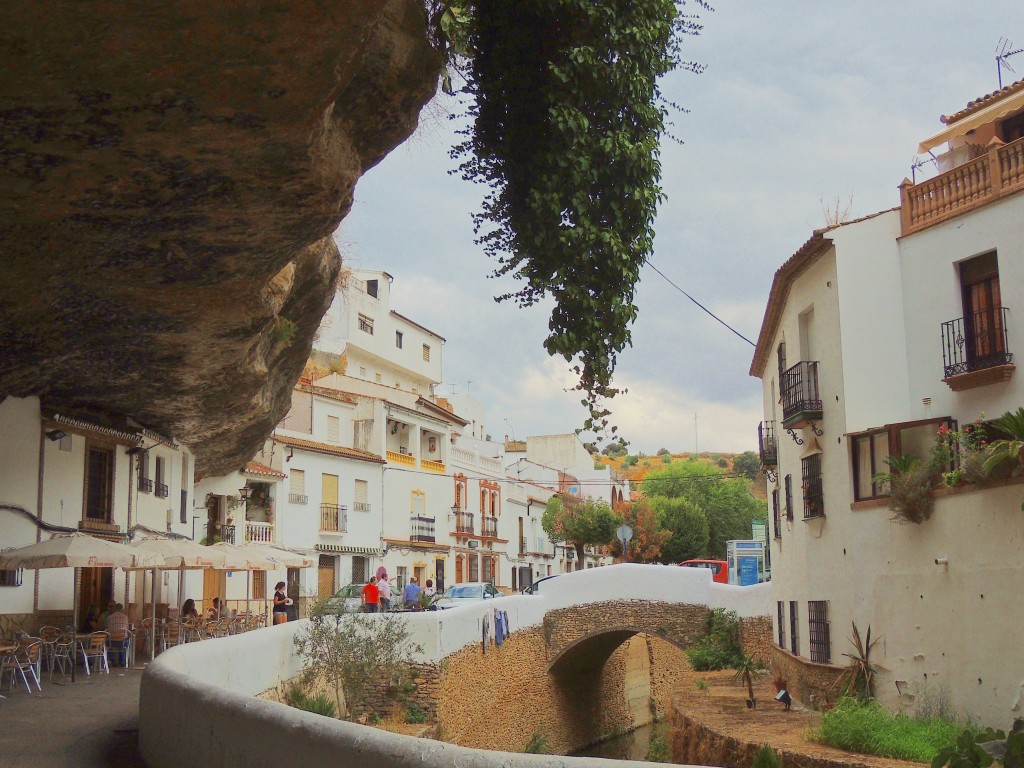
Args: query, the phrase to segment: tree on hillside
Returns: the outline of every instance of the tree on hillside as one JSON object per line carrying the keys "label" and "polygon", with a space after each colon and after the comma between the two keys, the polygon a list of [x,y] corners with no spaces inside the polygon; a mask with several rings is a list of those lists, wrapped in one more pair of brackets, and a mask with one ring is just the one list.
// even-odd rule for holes
{"label": "tree on hillside", "polygon": [[614,539],[616,529],[621,522],[607,502],[588,498],[584,499],[569,496],[564,499],[559,496],[553,496],[548,502],[542,517],[542,527],[551,541],[572,543],[576,551],[577,570],[584,568],[584,547],[588,545],[606,545]]}
{"label": "tree on hillside", "polygon": [[670,533],[670,538],[662,545],[660,561],[666,563],[678,563],[684,560],[706,557],[710,535],[710,528],[705,514],[694,502],[684,498],[672,498],[658,496],[648,498],[648,503],[655,512],[660,525]]}
{"label": "tree on hillside", "polygon": [[[672,531],[665,529],[659,522],[657,513],[645,498],[636,502],[617,504],[614,510],[624,524],[630,525],[634,533],[628,547],[626,561],[644,563],[658,561],[662,555],[662,548],[672,537]],[[609,548],[612,555],[619,558],[622,554],[622,546],[620,540],[614,539]]]}
{"label": "tree on hillside", "polygon": [[755,451],[746,451],[734,459],[733,465],[734,471],[739,475],[753,481],[760,470],[761,464],[759,456]]}
{"label": "tree on hillside", "polygon": [[[720,468],[703,461],[691,462],[676,462],[648,472],[644,480],[643,489],[656,509],[660,509],[657,497],[688,500],[704,513],[709,529],[709,539],[705,555],[724,559],[727,539],[748,539],[751,534],[751,519],[766,516],[766,505],[750,495],[748,481],[726,478]],[[663,524],[677,535],[677,531],[663,519]],[[665,551],[672,551],[671,541]]]}

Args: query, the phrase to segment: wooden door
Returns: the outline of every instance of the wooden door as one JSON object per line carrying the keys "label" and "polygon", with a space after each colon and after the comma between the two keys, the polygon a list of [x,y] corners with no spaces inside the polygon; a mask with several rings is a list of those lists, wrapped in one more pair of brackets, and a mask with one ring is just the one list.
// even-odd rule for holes
{"label": "wooden door", "polygon": [[318,578],[318,598],[324,599],[333,595],[335,591],[335,567],[336,557],[322,555],[319,557]]}
{"label": "wooden door", "polygon": [[113,598],[113,568],[80,568],[79,617],[85,616],[87,608],[91,606],[98,617],[105,610],[109,600]]}
{"label": "wooden door", "polygon": [[221,596],[223,592],[222,588],[224,577],[224,572],[211,569],[204,569],[203,573],[204,579],[203,589],[202,612],[207,612],[212,606],[213,598]]}

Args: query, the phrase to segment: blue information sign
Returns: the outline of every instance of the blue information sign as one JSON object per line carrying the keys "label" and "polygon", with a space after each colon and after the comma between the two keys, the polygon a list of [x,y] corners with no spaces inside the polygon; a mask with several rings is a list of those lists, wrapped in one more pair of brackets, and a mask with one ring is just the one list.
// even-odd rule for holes
{"label": "blue information sign", "polygon": [[742,556],[738,558],[739,562],[739,586],[745,586],[756,585],[758,582],[758,558],[746,556]]}

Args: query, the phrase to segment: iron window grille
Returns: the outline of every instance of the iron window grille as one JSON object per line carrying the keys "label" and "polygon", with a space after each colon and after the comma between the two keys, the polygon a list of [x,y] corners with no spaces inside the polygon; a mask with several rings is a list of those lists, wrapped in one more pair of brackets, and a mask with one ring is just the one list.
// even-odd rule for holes
{"label": "iron window grille", "polygon": [[289,493],[289,502],[297,504],[308,504],[308,497],[303,494],[293,493]]}
{"label": "iron window grille", "polygon": [[803,516],[805,520],[824,516],[823,489],[821,470],[821,454],[813,454],[801,460],[802,475]]}
{"label": "iron window grille", "polygon": [[6,569],[0,570],[0,587],[18,587],[22,585],[23,575],[23,569],[20,568],[16,569]]}
{"label": "iron window grille", "polygon": [[158,498],[165,498],[169,497],[169,488],[167,484],[163,483],[156,483],[154,486],[154,495]]}
{"label": "iron window grille", "polygon": [[358,502],[354,502],[354,510],[361,512],[371,512],[371,507],[370,503],[366,502],[360,502],[356,501]]}
{"label": "iron window grille", "polygon": [[830,630],[828,619],[828,601],[808,601],[808,614],[810,657],[811,661],[821,663],[830,663],[831,657]]}
{"label": "iron window grille", "polygon": [[773,532],[774,538],[779,539],[781,538],[781,513],[780,506],[779,489],[772,489]]}
{"label": "iron window grille", "polygon": [[818,361],[801,361],[784,372],[782,380],[783,426],[790,426],[790,420],[796,420],[802,415],[811,418],[821,418],[822,402],[820,397],[818,381]]}
{"label": "iron window grille", "polygon": [[141,492],[152,493],[154,488],[154,481],[148,478],[140,476],[138,482],[138,490]]}
{"label": "iron window grille", "polygon": [[358,326],[359,330],[367,333],[370,335],[374,335],[374,324],[372,319],[360,314],[358,317]]}
{"label": "iron window grille", "polygon": [[792,488],[792,475],[786,475],[784,480],[785,502],[785,516],[787,521],[792,521],[794,518]]}
{"label": "iron window grille", "polygon": [[790,601],[790,615],[789,619],[790,631],[790,650],[793,655],[799,655],[798,626],[798,601]]}
{"label": "iron window grille", "polygon": [[780,648],[785,649],[786,645],[785,638],[785,606],[783,601],[777,601],[777,616],[778,638],[778,644]]}

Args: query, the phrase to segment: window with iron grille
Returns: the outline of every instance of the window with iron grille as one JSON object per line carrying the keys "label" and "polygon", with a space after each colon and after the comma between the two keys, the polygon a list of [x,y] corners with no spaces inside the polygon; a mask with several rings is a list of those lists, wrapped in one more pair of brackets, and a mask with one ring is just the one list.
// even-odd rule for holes
{"label": "window with iron grille", "polygon": [[361,314],[358,317],[358,329],[371,335],[374,335],[374,323],[373,319]]}
{"label": "window with iron grille", "polygon": [[828,616],[828,601],[808,601],[808,618],[810,657],[812,662],[829,663],[831,659],[831,649]]}
{"label": "window with iron grille", "polygon": [[794,516],[793,508],[792,485],[792,479],[791,475],[786,475],[784,480],[785,500],[785,516],[787,521],[792,521]]}
{"label": "window with iron grille", "polygon": [[426,344],[422,344],[422,360],[429,362],[430,360],[430,346]]}
{"label": "window with iron grille", "polygon": [[403,333],[400,331],[395,331],[395,344],[396,348],[401,349],[403,348]]}
{"label": "window with iron grille", "polygon": [[188,456],[183,455],[181,466],[181,481],[179,518],[181,523],[188,523],[188,514],[187,503],[188,493],[187,488],[190,484],[188,478]]}
{"label": "window with iron grille", "polygon": [[489,582],[493,582],[495,579],[494,564],[492,557],[484,557],[482,564],[482,581]]}
{"label": "window with iron grille", "polygon": [[468,559],[469,563],[469,576],[468,581],[475,582],[480,580],[479,570],[480,571],[479,561],[480,559],[478,555],[470,555]]}
{"label": "window with iron grille", "polygon": [[795,655],[799,655],[798,626],[798,601],[790,601],[790,615],[789,619],[790,633],[790,650]]}
{"label": "window with iron grille", "polygon": [[785,606],[783,601],[777,601],[777,616],[778,638],[778,646],[784,650],[786,646],[785,641]]}
{"label": "window with iron grille", "polygon": [[773,527],[773,534],[776,539],[781,538],[781,527],[780,506],[779,489],[775,488],[772,492]]}
{"label": "window with iron grille", "polygon": [[408,566],[397,566],[396,583],[397,590],[400,595],[403,590],[408,580]]}
{"label": "window with iron grille", "polygon": [[10,569],[0,570],[0,587],[17,587],[22,585],[23,573],[23,569]]}
{"label": "window with iron grille", "polygon": [[821,454],[814,454],[801,460],[801,470],[803,510],[803,519],[809,519],[824,516],[823,489],[821,470]]}
{"label": "window with iron grille", "polygon": [[253,571],[253,592],[252,597],[255,599],[266,599],[266,590],[267,572],[262,570]]}

